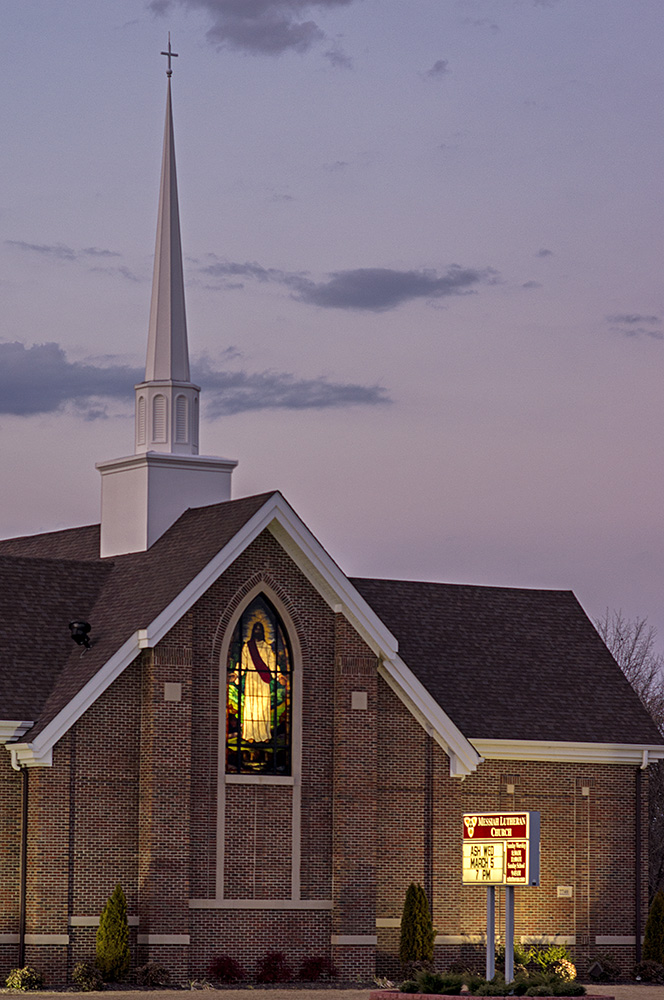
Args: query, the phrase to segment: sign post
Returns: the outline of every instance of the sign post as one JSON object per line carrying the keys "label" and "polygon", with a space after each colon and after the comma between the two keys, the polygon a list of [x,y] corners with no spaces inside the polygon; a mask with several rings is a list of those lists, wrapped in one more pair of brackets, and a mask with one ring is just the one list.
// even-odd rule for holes
{"label": "sign post", "polygon": [[505,977],[506,983],[511,983],[514,978],[514,885],[507,885],[505,889]]}
{"label": "sign post", "polygon": [[508,983],[514,979],[514,885],[538,886],[540,878],[540,813],[524,811],[463,814],[463,841],[462,884],[484,884],[487,888],[487,937],[486,978],[491,979],[495,973],[495,885],[505,885],[505,978]]}
{"label": "sign post", "polygon": [[486,943],[486,968],[485,972],[487,980],[491,980],[495,974],[495,886],[491,885],[487,887],[487,920]]}

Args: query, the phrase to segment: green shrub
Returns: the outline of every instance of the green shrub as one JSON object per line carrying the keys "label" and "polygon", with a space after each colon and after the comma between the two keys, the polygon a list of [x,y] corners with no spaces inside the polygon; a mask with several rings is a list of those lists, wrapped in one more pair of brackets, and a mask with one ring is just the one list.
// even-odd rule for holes
{"label": "green shrub", "polygon": [[135,970],[135,982],[139,987],[144,989],[169,987],[171,983],[171,975],[167,968],[160,964],[155,962],[149,962]]}
{"label": "green shrub", "polygon": [[503,977],[498,974],[492,980],[481,983],[476,990],[476,995],[481,996],[504,996],[511,991],[513,985],[507,986]]}
{"label": "green shrub", "polygon": [[25,967],[12,969],[6,979],[6,986],[10,989],[21,991],[28,991],[42,989],[44,986],[44,977],[32,967],[26,965]]}
{"label": "green shrub", "polygon": [[[519,942],[514,941],[513,945],[514,965],[515,971],[520,966],[525,968],[528,964],[530,960],[530,952],[522,947]],[[496,968],[501,971],[504,971],[505,963],[505,946],[501,944],[496,947],[495,954],[495,958]]]}
{"label": "green shrub", "polygon": [[618,981],[622,975],[622,969],[613,956],[602,953],[593,956],[588,967],[588,975],[593,981],[608,982]]}
{"label": "green shrub", "polygon": [[94,964],[86,962],[79,962],[74,967],[72,975],[72,980],[78,991],[80,992],[101,991],[104,987],[103,980],[100,971]]}
{"label": "green shrub", "polygon": [[464,983],[463,975],[456,973],[442,973],[423,970],[417,977],[418,993],[429,994],[458,995]]}
{"label": "green shrub", "polygon": [[642,957],[644,961],[649,960],[664,964],[664,893],[658,890],[651,904],[646,922]]}
{"label": "green shrub", "polygon": [[427,897],[422,886],[416,883],[411,883],[407,891],[402,914],[399,956],[402,966],[406,967],[408,963],[417,962],[431,962],[433,958],[435,931],[433,927],[429,905]]}
{"label": "green shrub", "polygon": [[574,979],[576,975],[576,970],[570,958],[567,948],[563,945],[551,944],[547,947],[532,947],[527,951],[525,964],[532,963],[536,965],[544,972],[556,971],[556,967],[560,966],[561,970],[559,974],[561,978]]}
{"label": "green shrub", "polygon": [[96,962],[104,981],[120,981],[126,978],[130,965],[129,932],[127,917],[127,907],[125,895],[119,882],[108,900],[101,915],[100,922],[96,937]]}
{"label": "green shrub", "polygon": [[651,960],[646,960],[637,964],[633,970],[635,978],[645,982],[660,983],[664,983],[664,966],[658,962]]}

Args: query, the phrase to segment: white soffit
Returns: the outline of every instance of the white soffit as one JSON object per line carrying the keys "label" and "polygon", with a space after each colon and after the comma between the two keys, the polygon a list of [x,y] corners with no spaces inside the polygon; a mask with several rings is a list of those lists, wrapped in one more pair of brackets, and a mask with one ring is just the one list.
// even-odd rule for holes
{"label": "white soffit", "polygon": [[450,756],[452,774],[462,776],[476,769],[479,759],[472,746],[398,656],[398,642],[279,492],[273,494],[206,566],[153,621],[130,637],[52,721],[33,742],[11,744],[15,759],[25,766],[50,766],[54,745],[136,657],[142,648],[153,648],[178,621],[255,539],[265,528],[270,531],[333,610],[340,604],[343,612],[382,662],[381,674],[422,725],[440,744]]}
{"label": "white soffit", "polygon": [[621,764],[633,766],[645,767],[652,761],[664,759],[664,745],[639,745],[633,744],[513,740],[473,738],[469,741],[484,759],[565,762],[599,764]]}
{"label": "white soffit", "polygon": [[0,743],[5,743],[19,739],[35,724],[31,721],[7,720],[0,720]]}

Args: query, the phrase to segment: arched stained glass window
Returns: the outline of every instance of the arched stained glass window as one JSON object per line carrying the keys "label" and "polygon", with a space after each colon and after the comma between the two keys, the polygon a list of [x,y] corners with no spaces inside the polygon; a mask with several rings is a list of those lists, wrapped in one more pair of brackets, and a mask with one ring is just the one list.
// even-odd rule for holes
{"label": "arched stained glass window", "polygon": [[275,610],[265,597],[260,594],[245,608],[235,628],[229,650],[227,664],[227,773],[291,775],[292,681],[292,659],[285,631]]}

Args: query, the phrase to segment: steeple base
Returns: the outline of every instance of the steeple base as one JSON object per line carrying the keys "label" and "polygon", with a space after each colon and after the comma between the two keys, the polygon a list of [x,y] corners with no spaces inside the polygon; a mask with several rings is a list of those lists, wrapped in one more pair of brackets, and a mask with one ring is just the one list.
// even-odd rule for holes
{"label": "steeple base", "polygon": [[106,557],[147,550],[188,508],[205,506],[231,499],[231,474],[238,462],[215,457],[147,452],[96,464],[102,478],[101,557]]}

